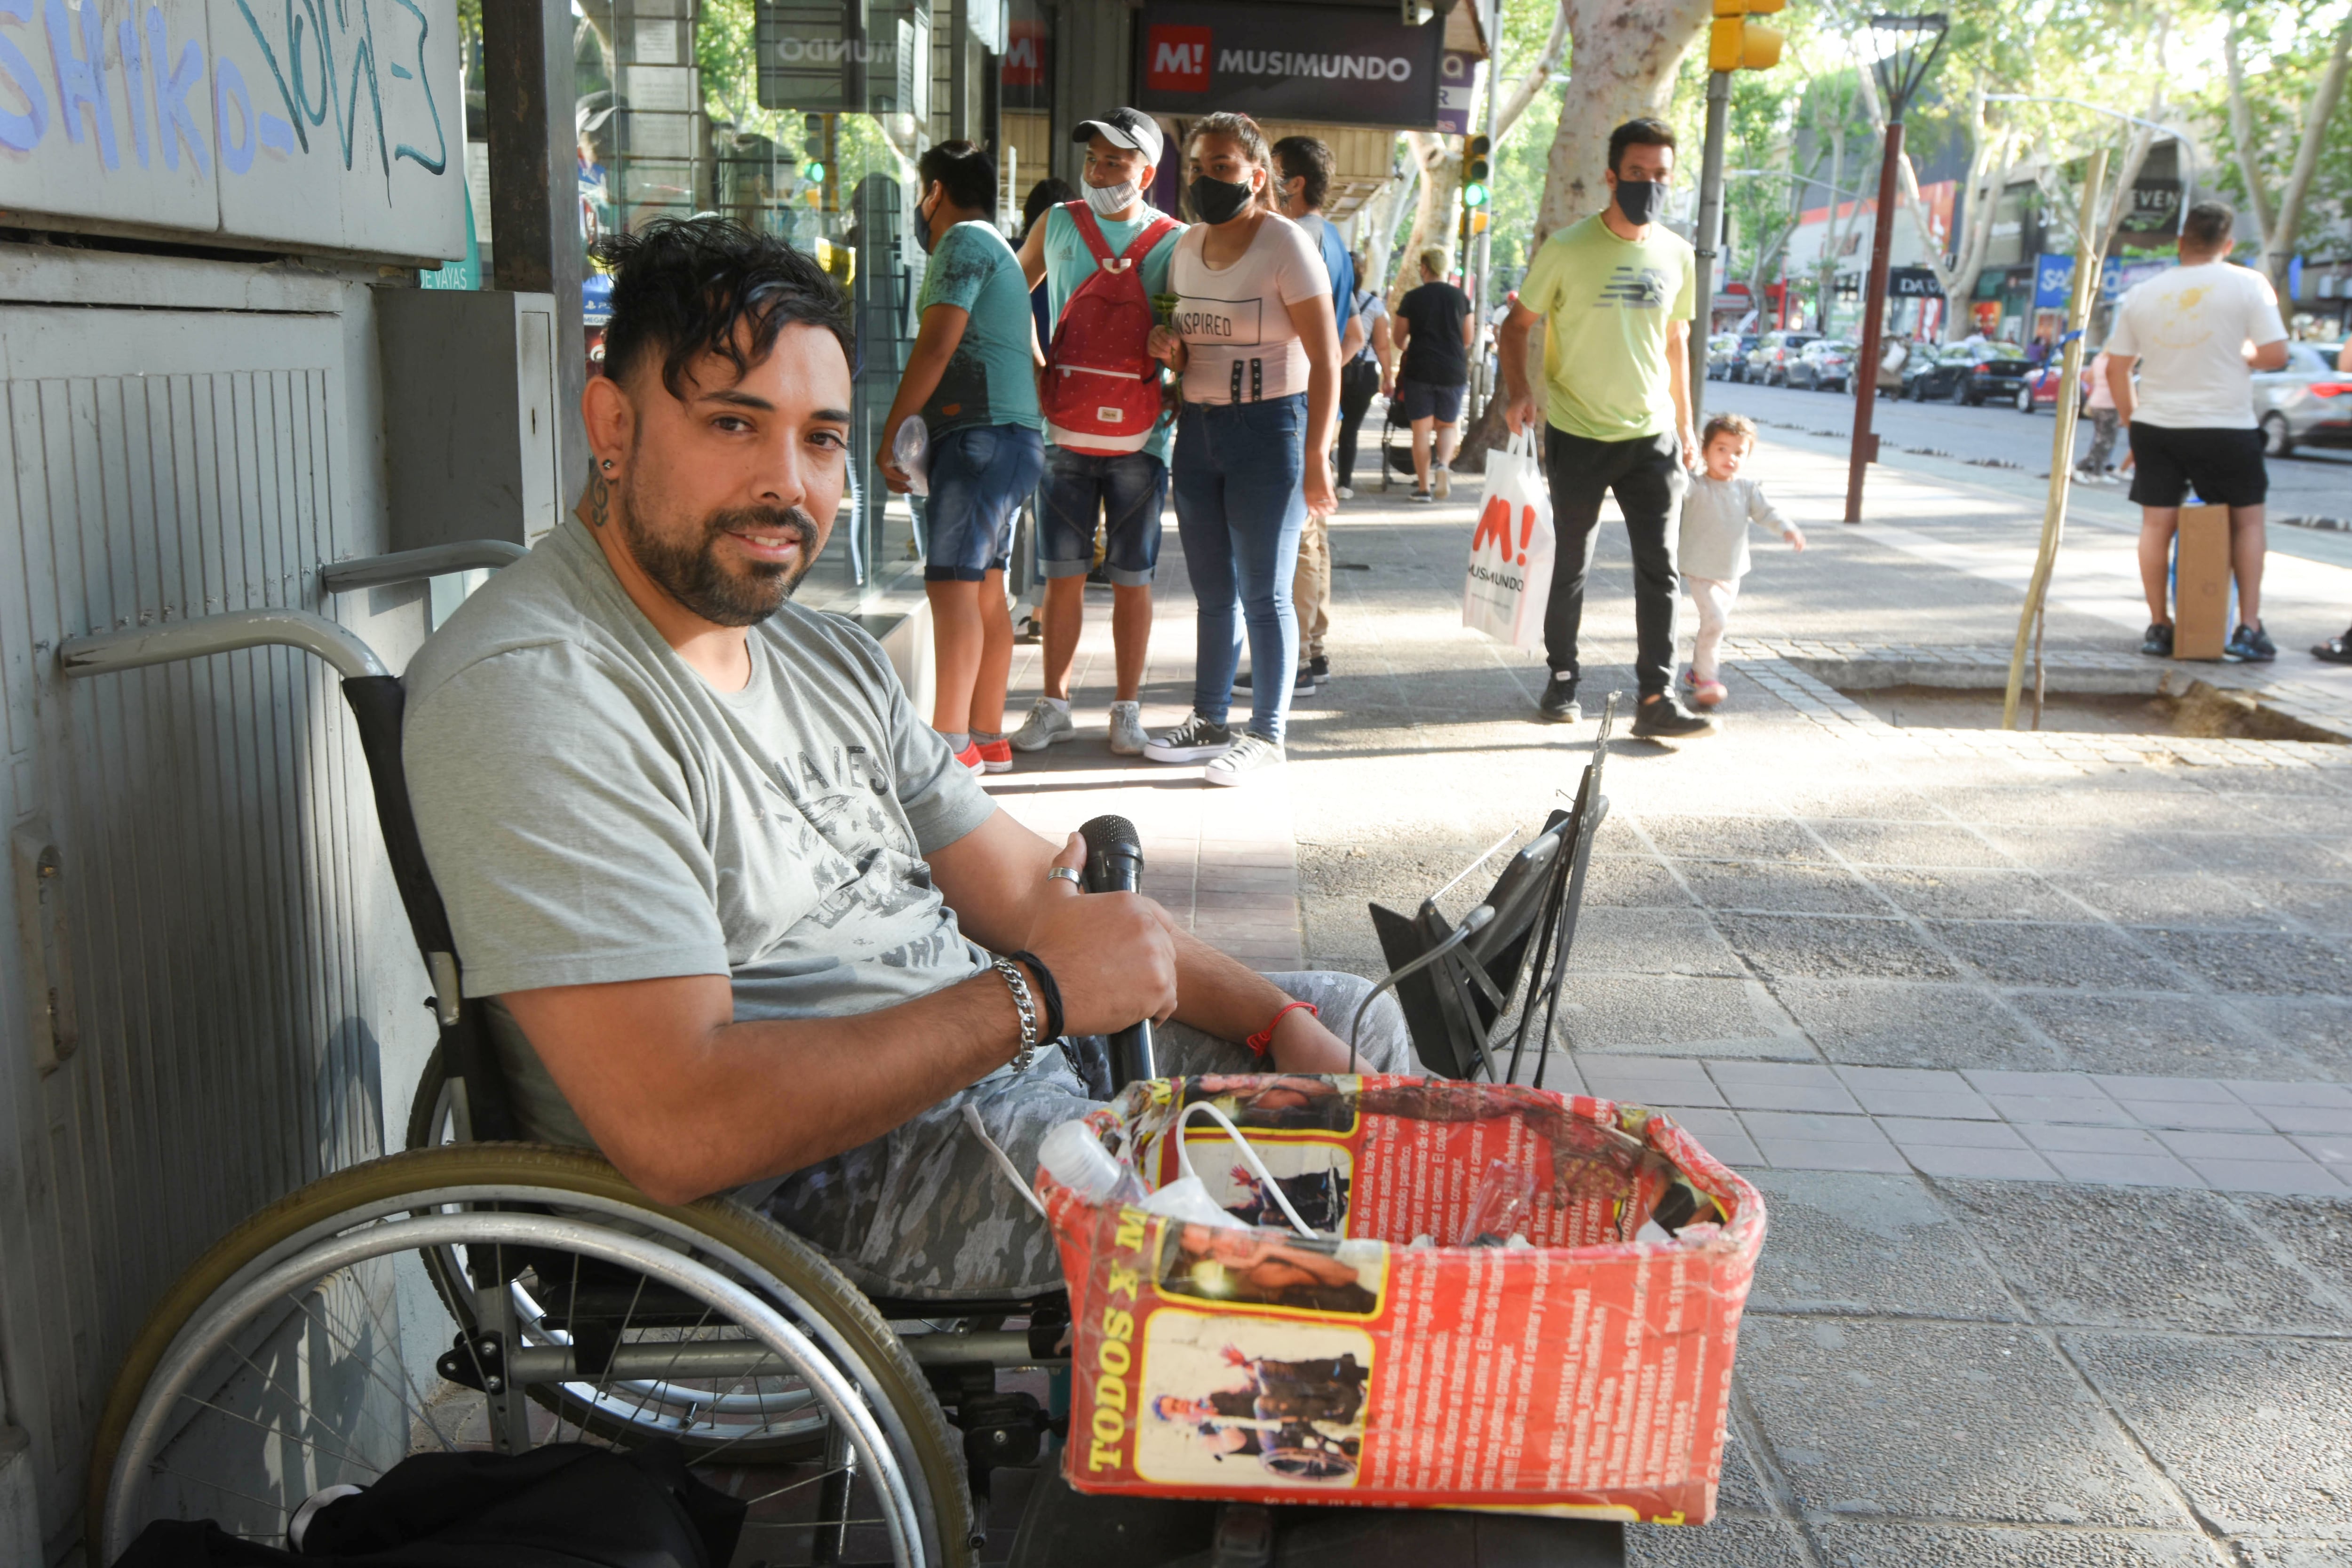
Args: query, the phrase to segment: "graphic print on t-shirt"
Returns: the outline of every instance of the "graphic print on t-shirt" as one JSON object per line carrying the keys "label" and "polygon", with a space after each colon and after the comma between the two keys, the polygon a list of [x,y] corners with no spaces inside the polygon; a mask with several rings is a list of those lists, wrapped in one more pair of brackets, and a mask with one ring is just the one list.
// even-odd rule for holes
{"label": "graphic print on t-shirt", "polygon": [[1175,331],[1188,342],[1209,342],[1223,346],[1258,346],[1262,341],[1264,300],[1261,297],[1234,301],[1186,294],[1181,298],[1171,320]]}
{"label": "graphic print on t-shirt", "polygon": [[1654,268],[1621,264],[1614,268],[1609,281],[1601,288],[1593,308],[1614,307],[1648,310],[1664,309],[1667,299],[1667,279],[1664,273]]}

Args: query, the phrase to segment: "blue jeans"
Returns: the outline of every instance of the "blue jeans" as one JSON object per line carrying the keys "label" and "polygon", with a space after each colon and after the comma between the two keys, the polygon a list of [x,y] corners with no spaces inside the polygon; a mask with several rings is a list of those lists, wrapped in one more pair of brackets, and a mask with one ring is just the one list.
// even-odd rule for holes
{"label": "blue jeans", "polygon": [[1036,430],[1011,425],[964,426],[934,439],[929,455],[926,581],[982,582],[989,570],[1003,571],[1008,563],[1013,519],[1022,500],[1034,489],[1045,461],[1042,437]]}
{"label": "blue jeans", "polygon": [[1046,578],[1085,576],[1091,567],[1097,512],[1102,513],[1106,532],[1106,574],[1116,586],[1144,586],[1152,583],[1161,540],[1161,506],[1167,485],[1167,468],[1158,457],[1140,451],[1113,456],[1089,455],[1050,446],[1046,450],[1045,477],[1039,489],[1039,558]]}
{"label": "blue jeans", "polygon": [[1297,659],[1298,628],[1291,592],[1305,511],[1302,491],[1307,403],[1304,393],[1249,404],[1184,404],[1171,464],[1172,489],[1188,572],[1199,606],[1194,710],[1213,722],[1226,721],[1245,623],[1253,671],[1251,732],[1282,741]]}

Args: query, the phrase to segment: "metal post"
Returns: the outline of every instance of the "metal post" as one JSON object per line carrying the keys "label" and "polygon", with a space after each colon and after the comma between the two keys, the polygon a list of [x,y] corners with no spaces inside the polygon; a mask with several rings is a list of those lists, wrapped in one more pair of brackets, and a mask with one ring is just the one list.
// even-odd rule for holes
{"label": "metal post", "polygon": [[1874,215],[1871,260],[1865,300],[1863,337],[1853,372],[1856,402],[1843,522],[1859,524],[1865,468],[1877,458],[1878,443],[1873,430],[1895,203],[1897,169],[1905,136],[1900,105],[1889,105],[1894,111],[1887,127]]}
{"label": "metal post", "polygon": [[1697,214],[1694,230],[1696,258],[1696,310],[1689,345],[1689,395],[1694,430],[1702,425],[1708,339],[1712,336],[1712,303],[1721,240],[1726,127],[1731,72],[1711,71],[1706,94],[1706,116]]}
{"label": "metal post", "polygon": [[2012,650],[2004,695],[2003,729],[2014,731],[2029,642],[2037,648],[2048,590],[2061,538],[2071,475],[2078,398],[2075,392],[2084,358],[2082,336],[2102,268],[2102,240],[2095,215],[2106,176],[2110,151],[2101,147],[2092,158],[2079,210],[2074,273],[2066,325],[2068,336],[2061,360],[2061,379],[2042,539]]}
{"label": "metal post", "polygon": [[589,458],[580,405],[587,374],[581,305],[585,256],[580,226],[572,17],[570,0],[490,0],[483,5],[485,116],[488,130],[494,285],[501,290],[551,293],[555,299],[558,469],[566,502],[585,479]]}
{"label": "metal post", "polygon": [[[1466,428],[1475,428],[1492,395],[1484,335],[1486,317],[1492,313],[1491,267],[1494,204],[1491,195],[1486,208],[1487,226],[1475,239],[1475,271],[1471,270],[1465,257],[1465,269],[1473,282],[1474,353],[1476,357],[1472,368],[1472,400]],[[1492,160],[1500,154],[1499,107],[1503,80],[1501,74],[1501,0],[1493,0],[1486,11],[1487,79],[1486,129]],[[1490,192],[1500,183],[1490,177]]]}

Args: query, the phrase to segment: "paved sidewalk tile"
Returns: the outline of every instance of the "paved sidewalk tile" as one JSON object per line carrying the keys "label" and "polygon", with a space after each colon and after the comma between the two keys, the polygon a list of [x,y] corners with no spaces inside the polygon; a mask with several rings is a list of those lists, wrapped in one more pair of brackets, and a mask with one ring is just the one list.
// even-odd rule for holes
{"label": "paved sidewalk tile", "polygon": [[1670,1110],[1671,1118],[1693,1134],[1708,1152],[1726,1163],[1735,1166],[1761,1166],[1766,1161],[1735,1112],[1721,1110],[1688,1109]]}
{"label": "paved sidewalk tile", "polygon": [[2105,1092],[2090,1075],[2075,1072],[2048,1072],[1989,1069],[1962,1069],[1962,1075],[1976,1090],[1985,1095],[2002,1094],[2016,1096],[2105,1098]]}
{"label": "paved sidewalk tile", "polygon": [[2031,1146],[2046,1151],[2163,1156],[2167,1152],[2149,1131],[2135,1128],[2088,1127],[2080,1125],[2032,1123],[2017,1123],[2018,1131]]}
{"label": "paved sidewalk tile", "polygon": [[1902,1153],[1887,1142],[1835,1142],[1810,1139],[1778,1139],[1759,1135],[1754,1142],[1767,1161],[1778,1169],[1900,1173],[1911,1169]]}
{"label": "paved sidewalk tile", "polygon": [[1873,1121],[1865,1116],[1754,1110],[1742,1113],[1742,1120],[1751,1135],[1758,1138],[1801,1139],[1884,1144],[1888,1141]]}
{"label": "paved sidewalk tile", "polygon": [[1663,1107],[1722,1107],[1726,1103],[1700,1060],[1689,1058],[1604,1056],[1586,1052],[1578,1058],[1590,1091],[1601,1097]]}
{"label": "paved sidewalk tile", "polygon": [[2263,1105],[2253,1108],[2273,1126],[2283,1132],[2352,1136],[2352,1110],[2341,1110],[2321,1105]]}
{"label": "paved sidewalk tile", "polygon": [[2144,1126],[2186,1130],[2266,1131],[2272,1128],[2260,1110],[2224,1095],[2213,1100],[2118,1099],[2117,1102]]}
{"label": "paved sidewalk tile", "polygon": [[2284,1137],[2275,1134],[2166,1131],[2157,1131],[2155,1137],[2175,1154],[2186,1159],[2277,1161],[2300,1161],[2305,1156]]}
{"label": "paved sidewalk tile", "polygon": [[1913,1167],[1925,1175],[1951,1178],[2059,1181],[2059,1172],[2043,1156],[2030,1150],[1940,1145],[1902,1144],[1901,1152]]}
{"label": "paved sidewalk tile", "polygon": [[1994,1094],[1987,1095],[1987,1100],[2003,1117],[2015,1121],[2067,1122],[2095,1125],[2130,1126],[2135,1120],[2124,1107],[2102,1096]]}
{"label": "paved sidewalk tile", "polygon": [[2196,1188],[2205,1184],[2189,1166],[2169,1157],[2137,1154],[2051,1152],[2045,1155],[2066,1180],[2094,1184]]}
{"label": "paved sidewalk tile", "polygon": [[2265,1080],[2228,1079],[2223,1085],[2244,1102],[2264,1108],[2324,1108],[2352,1111],[2352,1086]]}
{"label": "paved sidewalk tile", "polygon": [[1863,1108],[1842,1088],[1833,1083],[1820,1087],[1734,1079],[1725,1082],[1718,1072],[1718,1087],[1727,1105],[1742,1110],[1861,1115]]}
{"label": "paved sidewalk tile", "polygon": [[2311,1161],[2251,1161],[2189,1158],[2187,1162],[2215,1190],[2284,1194],[2339,1195],[2352,1190]]}
{"label": "paved sidewalk tile", "polygon": [[2208,1079],[2152,1077],[2144,1075],[2093,1074],[2090,1079],[2103,1090],[2119,1100],[2168,1101],[2228,1100],[2232,1098],[2219,1081]]}
{"label": "paved sidewalk tile", "polygon": [[2031,1147],[2014,1126],[2006,1122],[1889,1117],[1878,1119],[1878,1125],[1897,1145],[1907,1149],[1915,1145],[2022,1150]]}
{"label": "paved sidewalk tile", "polygon": [[2313,1159],[2323,1165],[2352,1176],[2352,1137],[2338,1138],[2296,1134],[2290,1139]]}

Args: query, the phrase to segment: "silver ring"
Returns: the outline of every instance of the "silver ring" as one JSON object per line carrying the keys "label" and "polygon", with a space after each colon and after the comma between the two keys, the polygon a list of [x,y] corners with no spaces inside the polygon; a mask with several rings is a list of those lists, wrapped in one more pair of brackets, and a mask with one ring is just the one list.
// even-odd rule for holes
{"label": "silver ring", "polygon": [[1047,875],[1047,880],[1066,880],[1083,889],[1083,880],[1081,873],[1076,868],[1056,865],[1049,868]]}

